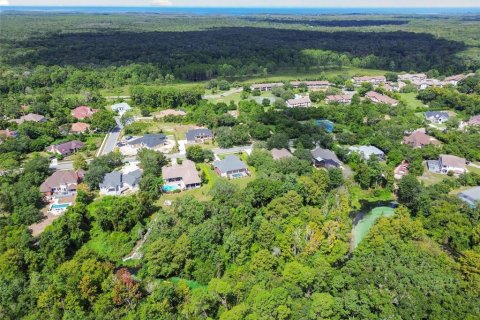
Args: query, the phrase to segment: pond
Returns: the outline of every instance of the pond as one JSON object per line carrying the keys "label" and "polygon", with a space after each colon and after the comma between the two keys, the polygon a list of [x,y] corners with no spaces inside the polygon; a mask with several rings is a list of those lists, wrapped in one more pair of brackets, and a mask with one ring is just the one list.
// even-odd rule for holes
{"label": "pond", "polygon": [[355,215],[353,221],[352,235],[351,246],[351,250],[355,249],[368,233],[371,228],[379,218],[383,216],[388,217],[392,216],[394,213],[394,208],[396,207],[396,203],[392,202],[382,202],[380,203],[370,203],[362,207],[362,208],[359,212],[355,212]]}

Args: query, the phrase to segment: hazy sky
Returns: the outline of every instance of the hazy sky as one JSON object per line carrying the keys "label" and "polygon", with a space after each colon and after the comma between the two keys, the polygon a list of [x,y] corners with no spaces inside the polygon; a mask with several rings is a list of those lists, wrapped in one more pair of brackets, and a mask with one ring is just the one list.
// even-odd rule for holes
{"label": "hazy sky", "polygon": [[476,7],[480,6],[480,0],[405,0],[401,1],[395,0],[349,0],[340,2],[337,0],[262,0],[264,1],[246,0],[241,1],[235,0],[203,0],[198,1],[194,0],[0,0],[0,5],[35,5],[78,6],[148,6],[152,5],[169,6],[191,6],[200,7],[204,6],[257,7],[270,7],[274,6],[279,7],[401,7],[462,7],[460,6]]}

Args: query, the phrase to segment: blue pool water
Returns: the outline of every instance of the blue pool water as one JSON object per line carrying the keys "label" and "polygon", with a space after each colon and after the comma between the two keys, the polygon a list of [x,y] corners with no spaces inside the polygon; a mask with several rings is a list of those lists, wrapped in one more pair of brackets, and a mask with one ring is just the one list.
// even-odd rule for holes
{"label": "blue pool water", "polygon": [[237,174],[232,174],[232,177],[235,178],[239,178],[243,177],[243,174],[239,173],[235,173]]}
{"label": "blue pool water", "polygon": [[163,191],[166,192],[171,192],[179,189],[178,188],[178,187],[170,185],[164,185],[162,188]]}
{"label": "blue pool water", "polygon": [[56,210],[65,209],[70,206],[70,203],[66,203],[62,204],[52,204],[51,207],[52,210]]}

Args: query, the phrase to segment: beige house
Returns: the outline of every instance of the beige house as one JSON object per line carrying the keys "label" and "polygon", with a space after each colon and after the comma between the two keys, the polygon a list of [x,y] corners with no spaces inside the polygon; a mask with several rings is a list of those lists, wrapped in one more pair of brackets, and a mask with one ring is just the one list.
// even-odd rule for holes
{"label": "beige house", "polygon": [[201,180],[195,166],[195,163],[189,160],[184,160],[181,165],[177,164],[173,164],[172,166],[164,166],[162,169],[162,176],[164,181],[164,185],[163,189],[166,191],[182,190],[186,190],[193,189],[201,187]]}

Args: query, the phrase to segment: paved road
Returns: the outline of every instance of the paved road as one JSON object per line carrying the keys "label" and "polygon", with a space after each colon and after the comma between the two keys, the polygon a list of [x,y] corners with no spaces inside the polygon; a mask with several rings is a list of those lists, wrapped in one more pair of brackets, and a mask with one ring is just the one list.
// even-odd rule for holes
{"label": "paved road", "polygon": [[120,136],[121,131],[123,127],[120,121],[120,117],[115,117],[115,120],[117,123],[116,127],[108,134],[102,150],[99,152],[99,156],[107,154],[113,151],[116,146],[117,143]]}

